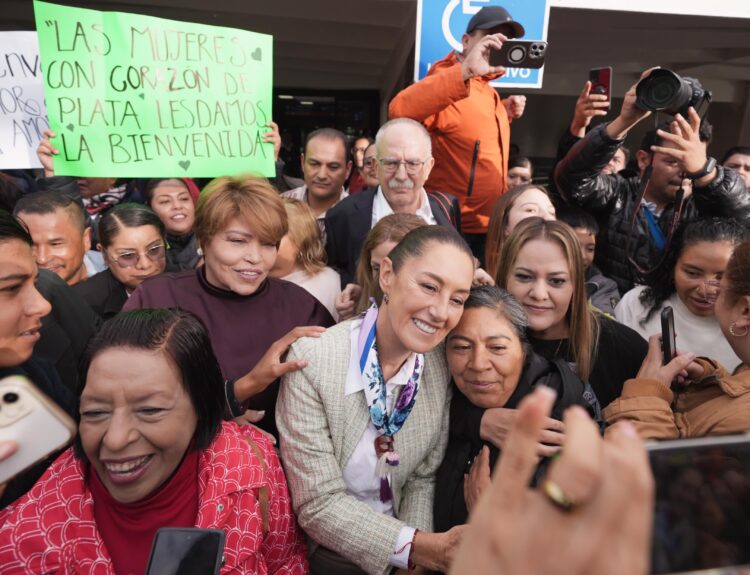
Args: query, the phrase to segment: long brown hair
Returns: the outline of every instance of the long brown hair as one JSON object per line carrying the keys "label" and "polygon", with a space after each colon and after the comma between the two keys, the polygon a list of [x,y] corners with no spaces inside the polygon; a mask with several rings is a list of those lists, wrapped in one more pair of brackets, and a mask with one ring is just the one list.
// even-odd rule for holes
{"label": "long brown hair", "polygon": [[356,277],[357,284],[363,288],[357,307],[357,313],[363,311],[369,307],[369,298],[374,298],[380,305],[382,294],[379,285],[378,277],[373,273],[370,262],[372,253],[379,245],[388,242],[398,243],[411,230],[427,225],[423,219],[413,214],[403,213],[395,213],[381,219],[369,232],[363,244],[357,268]]}
{"label": "long brown hair", "polygon": [[495,277],[497,273],[500,263],[500,254],[507,235],[508,216],[510,211],[519,197],[525,192],[530,189],[537,189],[541,191],[549,197],[549,192],[545,187],[537,184],[526,184],[515,187],[506,192],[497,200],[490,218],[486,243],[485,254],[485,269],[490,276]]}
{"label": "long brown hair", "polygon": [[599,324],[596,316],[589,306],[584,283],[584,268],[579,243],[574,231],[565,223],[558,221],[548,221],[538,217],[533,217],[522,220],[503,244],[498,271],[494,277],[497,285],[507,289],[508,281],[516,263],[519,253],[525,244],[533,240],[541,240],[553,243],[561,248],[569,269],[573,292],[566,316],[569,334],[569,342],[573,357],[577,365],[578,374],[582,380],[586,381],[590,375],[596,355],[599,333]]}
{"label": "long brown hair", "polygon": [[726,281],[727,302],[733,304],[743,296],[750,296],[750,239],[736,247],[729,261],[723,277]]}

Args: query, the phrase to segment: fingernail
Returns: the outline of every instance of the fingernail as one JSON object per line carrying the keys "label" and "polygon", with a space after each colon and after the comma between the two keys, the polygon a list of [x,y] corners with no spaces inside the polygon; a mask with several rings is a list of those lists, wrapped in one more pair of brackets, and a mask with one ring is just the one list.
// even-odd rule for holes
{"label": "fingernail", "polygon": [[261,410],[256,413],[261,417],[265,417],[265,410]]}
{"label": "fingernail", "polygon": [[638,438],[639,436],[637,430],[634,425],[630,422],[626,421],[622,421],[617,424],[618,426],[618,431],[624,436],[632,438]]}
{"label": "fingernail", "polygon": [[16,451],[16,447],[15,443],[11,442],[4,442],[0,444],[0,460],[4,459],[4,458],[9,456]]}
{"label": "fingernail", "polygon": [[544,396],[551,401],[553,401],[556,399],[557,395],[556,391],[550,387],[545,385],[538,385],[535,389],[535,393]]}

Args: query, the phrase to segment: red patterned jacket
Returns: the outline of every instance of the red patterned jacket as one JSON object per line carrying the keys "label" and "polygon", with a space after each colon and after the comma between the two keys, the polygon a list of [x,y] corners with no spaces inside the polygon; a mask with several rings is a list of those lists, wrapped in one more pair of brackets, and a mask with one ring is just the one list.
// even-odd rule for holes
{"label": "red patterned jacket", "polygon": [[[219,435],[209,447],[201,452],[199,462],[199,507],[195,527],[221,529],[226,533],[225,564],[221,570],[221,575],[268,574],[299,575],[308,573],[304,538],[292,510],[286,480],[275,451],[268,440],[252,427],[239,428],[235,423],[224,423]],[[94,521],[92,496],[85,482],[86,464],[77,459],[69,449],[56,460],[30,492],[0,513],[0,574],[61,574],[114,575],[110,557]],[[258,489],[265,484],[269,486],[268,531],[264,538]],[[266,473],[244,436],[250,436],[264,455]]]}

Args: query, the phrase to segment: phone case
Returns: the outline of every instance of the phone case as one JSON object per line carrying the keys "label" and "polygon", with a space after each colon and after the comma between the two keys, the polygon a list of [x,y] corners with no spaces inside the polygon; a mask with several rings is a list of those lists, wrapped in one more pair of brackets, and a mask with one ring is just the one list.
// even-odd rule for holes
{"label": "phone case", "polygon": [[21,376],[12,376],[0,380],[0,441],[11,440],[18,444],[18,449],[14,454],[0,463],[0,484],[4,483],[52,453],[66,446],[74,437],[76,430],[75,422],[61,409],[41,392],[27,379]]}
{"label": "phone case", "polygon": [[667,305],[661,312],[662,346],[663,362],[665,365],[671,361],[675,356],[677,352],[676,347],[676,336],[675,332],[673,311],[671,307]]}
{"label": "phone case", "polygon": [[[178,573],[177,566],[173,563],[181,561],[175,544],[182,540],[189,539],[196,535],[209,534],[216,538],[216,554],[213,567],[210,571],[206,570],[200,570],[201,575],[219,575],[223,559],[225,543],[225,532],[220,529],[184,528],[163,527],[157,530],[150,553],[147,567],[146,575],[165,575],[154,564],[163,563],[165,559],[173,564],[165,568],[169,570],[173,567],[172,572]],[[199,570],[194,566],[190,573],[195,573]],[[178,572],[184,573],[184,569]],[[162,564],[162,568],[166,567]]]}
{"label": "phone case", "polygon": [[509,40],[505,42],[500,50],[494,50],[490,52],[489,61],[490,65],[508,67],[537,69],[543,67],[548,43],[540,41]]}
{"label": "phone case", "polygon": [[608,99],[611,99],[612,83],[612,68],[610,67],[591,69],[589,72],[589,79],[592,85],[591,90],[591,94],[599,94],[606,95]]}

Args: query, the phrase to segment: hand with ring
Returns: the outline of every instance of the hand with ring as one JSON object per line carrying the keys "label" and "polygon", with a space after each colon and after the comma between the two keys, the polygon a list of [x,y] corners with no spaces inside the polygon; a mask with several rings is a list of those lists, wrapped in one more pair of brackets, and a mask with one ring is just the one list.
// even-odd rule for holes
{"label": "hand with ring", "polygon": [[517,420],[506,442],[491,483],[479,499],[450,573],[481,575],[501,572],[507,575],[542,573],[546,575],[587,575],[591,573],[607,573],[611,575],[644,575],[648,572],[650,542],[653,514],[653,480],[645,448],[633,425],[628,422],[618,423],[603,440],[596,425],[581,407],[567,409],[564,417],[565,431],[562,453],[552,464],[542,489],[530,489],[528,485],[537,465],[537,443],[555,399],[554,392],[540,386],[520,404]]}

